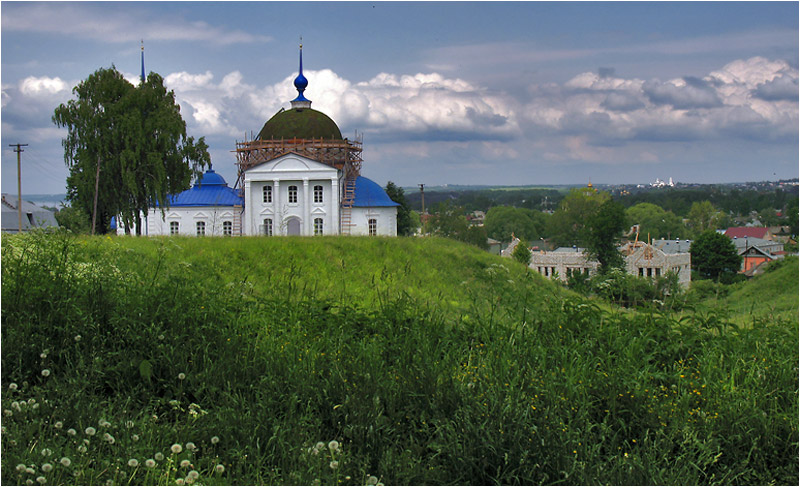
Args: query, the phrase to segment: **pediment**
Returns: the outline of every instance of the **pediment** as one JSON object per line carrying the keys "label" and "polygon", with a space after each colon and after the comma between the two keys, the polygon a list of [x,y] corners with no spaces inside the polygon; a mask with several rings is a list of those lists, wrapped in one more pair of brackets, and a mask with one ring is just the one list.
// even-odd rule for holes
{"label": "pediment", "polygon": [[313,215],[326,215],[327,213],[323,208],[317,207],[311,211],[312,216]]}
{"label": "pediment", "polygon": [[197,211],[193,216],[192,214],[193,218],[209,218],[209,216],[205,213],[201,211]]}
{"label": "pediment", "polygon": [[271,208],[267,207],[263,209],[262,209],[260,213],[258,214],[263,215],[274,215],[274,211]]}
{"label": "pediment", "polygon": [[291,152],[271,160],[252,167],[246,170],[245,174],[269,172],[292,172],[297,171],[301,172],[314,171],[327,171],[335,174],[339,171],[331,166],[300,155],[296,153]]}

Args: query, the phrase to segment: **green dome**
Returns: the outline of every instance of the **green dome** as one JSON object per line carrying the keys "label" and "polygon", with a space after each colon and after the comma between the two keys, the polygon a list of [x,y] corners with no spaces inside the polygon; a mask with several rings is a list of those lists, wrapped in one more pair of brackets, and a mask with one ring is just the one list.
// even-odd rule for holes
{"label": "green dome", "polygon": [[334,121],[324,113],[308,108],[293,108],[288,110],[282,109],[267,121],[259,133],[257,138],[262,140],[279,139],[310,139],[343,140],[340,130]]}

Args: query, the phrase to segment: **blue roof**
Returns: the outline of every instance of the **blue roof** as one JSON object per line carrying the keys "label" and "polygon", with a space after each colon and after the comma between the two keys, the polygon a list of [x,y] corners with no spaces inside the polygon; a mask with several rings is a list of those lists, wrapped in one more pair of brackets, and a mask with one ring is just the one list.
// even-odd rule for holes
{"label": "blue roof", "polygon": [[211,169],[209,169],[200,177],[193,187],[178,194],[169,196],[169,207],[227,206],[243,205],[244,199],[237,191],[229,187],[223,177]]}
{"label": "blue roof", "polygon": [[372,180],[358,175],[356,180],[355,199],[353,207],[387,207],[400,206],[399,204],[391,200],[383,188]]}

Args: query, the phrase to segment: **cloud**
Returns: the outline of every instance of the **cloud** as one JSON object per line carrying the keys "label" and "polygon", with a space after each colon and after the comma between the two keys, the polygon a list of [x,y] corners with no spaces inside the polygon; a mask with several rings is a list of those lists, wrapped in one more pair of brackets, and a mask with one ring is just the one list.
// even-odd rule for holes
{"label": "cloud", "polygon": [[772,80],[759,85],[754,91],[753,95],[767,101],[790,100],[798,100],[798,79],[783,75]]}
{"label": "cloud", "polygon": [[696,78],[687,77],[682,79],[663,82],[653,80],[645,82],[642,87],[644,93],[650,101],[656,104],[668,104],[677,109],[708,108],[721,106],[722,103],[715,89],[704,81]]}
{"label": "cloud", "polygon": [[23,95],[35,97],[42,95],[47,96],[70,90],[69,86],[62,80],[58,77],[53,78],[45,77],[37,77],[31,76],[24,79],[20,82],[19,90]]}
{"label": "cloud", "polygon": [[118,4],[111,8],[98,9],[89,3],[85,4],[69,2],[7,4],[3,6],[2,29],[8,32],[26,32],[40,34],[64,35],[79,38],[121,43],[137,42],[141,39],[172,41],[202,41],[220,45],[269,42],[273,39],[268,36],[251,34],[244,31],[221,28],[204,22],[183,18],[177,15],[166,17],[153,14],[138,5],[126,4]]}

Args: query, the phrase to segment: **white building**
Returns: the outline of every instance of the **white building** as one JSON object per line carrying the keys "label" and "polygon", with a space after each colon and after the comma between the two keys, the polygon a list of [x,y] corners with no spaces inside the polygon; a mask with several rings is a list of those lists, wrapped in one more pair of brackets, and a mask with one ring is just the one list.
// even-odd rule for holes
{"label": "white building", "polygon": [[282,109],[267,121],[255,139],[236,143],[238,175],[234,188],[229,188],[222,177],[210,170],[201,177],[192,188],[170,198],[168,209],[163,216],[158,208],[151,209],[145,233],[149,235],[295,235],[302,236],[325,235],[397,235],[397,205],[379,185],[361,175],[361,142],[344,139],[336,123],[322,112],[311,109],[311,102],[302,95],[308,83],[302,72],[302,49],[301,45],[299,74],[294,83],[299,95],[291,103],[291,109]]}

